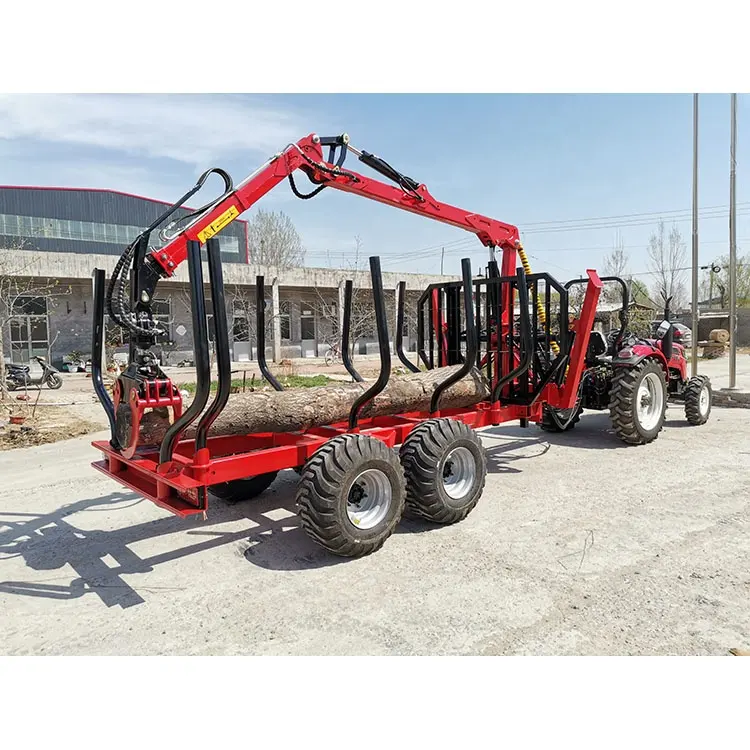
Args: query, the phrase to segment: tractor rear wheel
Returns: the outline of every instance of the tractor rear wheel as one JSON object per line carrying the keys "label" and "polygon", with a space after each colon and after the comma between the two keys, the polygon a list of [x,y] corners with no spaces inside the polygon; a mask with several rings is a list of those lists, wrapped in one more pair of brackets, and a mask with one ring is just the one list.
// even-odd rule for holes
{"label": "tractor rear wheel", "polygon": [[701,425],[707,422],[711,411],[712,403],[712,389],[709,377],[698,375],[689,380],[684,392],[685,414],[688,422],[695,425]]}
{"label": "tractor rear wheel", "polygon": [[401,447],[400,456],[406,479],[406,510],[411,515],[442,524],[451,524],[463,520],[477,504],[484,490],[487,470],[484,448],[477,433],[462,422],[447,418],[427,420],[413,429]]}
{"label": "tractor rear wheel", "polygon": [[636,445],[646,444],[656,439],[664,424],[667,404],[667,387],[664,371],[660,364],[652,359],[645,359],[634,366],[616,370],[613,378],[610,399],[610,417],[616,434],[626,443]]}
{"label": "tractor rear wheel", "polygon": [[210,490],[214,495],[227,502],[233,504],[241,501],[253,499],[263,493],[273,482],[276,479],[278,472],[270,472],[248,478],[230,481],[211,486]]}
{"label": "tractor rear wheel", "polygon": [[395,530],[401,518],[404,506],[405,486],[403,471],[396,455],[384,442],[369,436],[358,434],[345,434],[331,439],[306,462],[296,497],[297,512],[305,531],[317,542],[330,552],[343,557],[362,557],[378,550]]}

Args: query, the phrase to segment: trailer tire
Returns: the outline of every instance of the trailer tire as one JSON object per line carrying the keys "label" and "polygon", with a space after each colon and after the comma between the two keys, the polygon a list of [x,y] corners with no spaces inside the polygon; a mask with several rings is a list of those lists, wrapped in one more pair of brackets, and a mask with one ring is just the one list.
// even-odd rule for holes
{"label": "trailer tire", "polygon": [[[616,434],[623,442],[633,445],[641,445],[649,443],[656,439],[664,426],[668,396],[665,373],[660,363],[650,358],[646,358],[633,366],[616,369],[612,382],[610,401],[610,418]],[[642,390],[645,384],[646,391]]]}
{"label": "trailer tire", "polygon": [[684,397],[685,413],[687,421],[691,424],[696,425],[701,425],[707,422],[711,411],[712,403],[712,389],[709,377],[698,375],[689,380],[685,390]]}
{"label": "trailer tire", "polygon": [[276,479],[278,472],[270,472],[243,479],[239,479],[211,486],[210,490],[214,495],[231,504],[253,499],[263,493],[273,482]]}
{"label": "trailer tire", "polygon": [[[485,452],[479,435],[471,428],[459,421],[447,418],[427,420],[413,429],[401,447],[400,456],[406,480],[406,510],[409,515],[442,524],[451,524],[464,520],[477,504],[485,487],[487,469]],[[452,476],[456,480],[448,485],[445,480]]]}
{"label": "trailer tire", "polygon": [[344,557],[361,557],[377,551],[396,529],[404,510],[405,482],[402,467],[393,451],[381,440],[362,434],[346,434],[335,437],[323,445],[305,464],[296,497],[297,512],[303,527],[311,538],[333,554]]}

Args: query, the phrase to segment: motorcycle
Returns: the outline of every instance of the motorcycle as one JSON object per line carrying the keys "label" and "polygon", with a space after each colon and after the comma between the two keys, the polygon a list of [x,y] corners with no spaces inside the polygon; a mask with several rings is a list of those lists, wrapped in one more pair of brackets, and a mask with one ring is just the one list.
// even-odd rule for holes
{"label": "motorcycle", "polygon": [[41,373],[31,373],[30,366],[26,364],[12,363],[6,364],[6,385],[9,390],[31,386],[38,386],[47,385],[47,387],[53,390],[59,389],[63,382],[58,370],[46,362],[44,358],[37,356],[32,358],[41,366]]}

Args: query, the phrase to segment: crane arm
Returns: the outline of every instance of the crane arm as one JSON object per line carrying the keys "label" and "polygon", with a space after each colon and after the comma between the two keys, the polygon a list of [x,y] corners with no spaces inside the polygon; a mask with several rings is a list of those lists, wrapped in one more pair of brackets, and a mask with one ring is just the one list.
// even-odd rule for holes
{"label": "crane arm", "polygon": [[[240,184],[227,192],[173,235],[166,232],[167,245],[150,252],[148,260],[160,276],[171,276],[187,256],[187,244],[191,239],[204,243],[241,215],[283,180],[289,178],[295,193],[300,197],[310,197],[326,187],[354,194],[475,233],[484,246],[504,250],[503,272],[515,273],[515,253],[519,236],[517,227],[436,200],[425,186],[400,173],[380,158],[351,146],[347,135],[323,138],[311,133],[277,154]],[[397,184],[391,185],[343,168],[346,152],[353,152],[361,162]],[[292,174],[299,169],[319,188],[306,196],[301,195],[294,185]],[[328,161],[324,158],[323,149],[327,145],[330,149]]]}

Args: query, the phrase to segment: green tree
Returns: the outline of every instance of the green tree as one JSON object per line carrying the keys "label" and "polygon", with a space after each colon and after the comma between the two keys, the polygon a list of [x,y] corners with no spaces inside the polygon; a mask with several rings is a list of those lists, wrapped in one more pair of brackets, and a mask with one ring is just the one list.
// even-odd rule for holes
{"label": "green tree", "polygon": [[[701,298],[707,300],[712,296],[716,300],[719,308],[726,309],[729,305],[729,255],[724,255],[714,262],[721,269],[714,274],[711,270],[705,271],[701,284]],[[750,307],[750,255],[738,256],[736,272],[737,307]]]}

